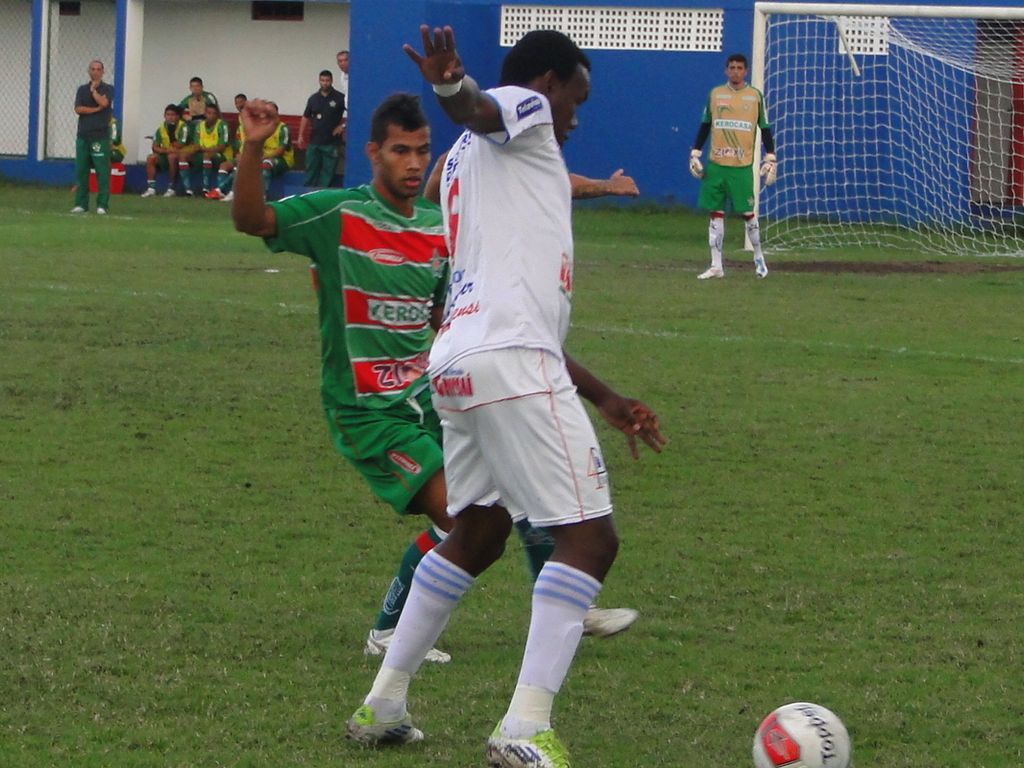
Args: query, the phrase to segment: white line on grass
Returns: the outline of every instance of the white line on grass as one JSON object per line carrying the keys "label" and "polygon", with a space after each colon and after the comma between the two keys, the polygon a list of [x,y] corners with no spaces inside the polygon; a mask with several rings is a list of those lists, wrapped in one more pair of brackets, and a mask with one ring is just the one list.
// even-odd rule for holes
{"label": "white line on grass", "polygon": [[[581,331],[601,334],[606,333],[630,336],[677,339],[699,342],[754,344],[772,343],[809,348],[834,349],[857,353],[877,353],[898,356],[924,357],[955,361],[991,364],[1024,365],[1024,358],[1001,358],[989,356],[969,355],[903,347],[896,348],[828,341],[797,340],[781,338],[761,339],[745,336],[710,336],[684,333],[666,330],[646,330],[628,326],[592,325],[584,323],[573,323],[572,327]],[[79,286],[49,283],[45,284],[22,284],[31,287],[40,287],[50,291],[66,293],[72,292],[150,298],[181,300],[196,299],[194,295],[172,295],[158,291],[141,291],[130,289],[84,289]],[[315,305],[298,305],[279,302],[274,306],[289,313],[315,315],[317,311]],[[226,305],[258,311],[265,305],[222,297],[213,300]],[[273,274],[272,267],[262,272]]]}
{"label": "white line on grass", "polygon": [[625,326],[594,326],[583,323],[573,323],[572,327],[583,331],[597,333],[607,333],[658,338],[670,338],[695,341],[710,341],[718,343],[764,344],[764,342],[803,347],[834,349],[860,353],[866,352],[881,353],[899,356],[914,356],[957,361],[1017,365],[1024,365],[1024,358],[1000,358],[988,356],[969,355],[903,347],[896,348],[828,341],[797,340],[781,338],[767,339],[759,339],[743,336],[721,336],[713,337],[669,331],[651,331]]}

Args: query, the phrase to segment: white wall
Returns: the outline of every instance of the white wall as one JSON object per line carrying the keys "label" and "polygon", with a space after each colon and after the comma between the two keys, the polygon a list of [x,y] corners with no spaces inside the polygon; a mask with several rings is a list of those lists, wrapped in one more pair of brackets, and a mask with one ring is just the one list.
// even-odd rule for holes
{"label": "white wall", "polygon": [[306,2],[303,22],[251,21],[249,2],[196,2],[185,0],[146,0],[145,6],[141,88],[138,123],[132,131],[126,116],[125,135],[129,158],[144,159],[151,143],[145,139],[161,123],[164,105],[186,97],[190,77],[201,76],[206,90],[216,95],[224,111],[234,111],[233,96],[240,92],[276,101],[283,114],[302,114],[307,97],[318,89],[318,72],[326,68],[337,74],[335,53],[349,47],[350,9],[348,4]]}
{"label": "white wall", "polygon": [[24,0],[0,0],[0,90],[3,94],[4,109],[0,111],[0,154],[25,155],[28,147],[29,81],[31,46],[32,5]]}

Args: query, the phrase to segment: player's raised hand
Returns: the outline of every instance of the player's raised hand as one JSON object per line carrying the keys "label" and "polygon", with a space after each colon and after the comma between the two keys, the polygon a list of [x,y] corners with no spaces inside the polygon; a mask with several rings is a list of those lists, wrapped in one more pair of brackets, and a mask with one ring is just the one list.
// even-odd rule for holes
{"label": "player's raised hand", "polygon": [[411,45],[405,44],[402,49],[418,67],[425,80],[433,85],[453,84],[461,80],[466,74],[456,49],[453,29],[449,25],[442,28],[434,28],[432,32],[427,25],[421,25],[420,30],[423,47],[423,54],[418,53]]}
{"label": "player's raised hand", "polygon": [[244,130],[246,142],[263,143],[273,134],[278,122],[278,112],[269,102],[257,98],[248,101],[239,116]]}

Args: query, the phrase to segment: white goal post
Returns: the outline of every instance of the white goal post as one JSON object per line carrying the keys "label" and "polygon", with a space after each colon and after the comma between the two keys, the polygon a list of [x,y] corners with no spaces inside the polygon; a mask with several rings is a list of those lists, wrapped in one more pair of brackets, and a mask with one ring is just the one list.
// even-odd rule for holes
{"label": "white goal post", "polygon": [[778,183],[760,190],[756,201],[765,248],[772,251],[838,247],[891,247],[936,254],[1024,256],[1024,8],[755,2],[751,82],[764,93],[779,159]]}

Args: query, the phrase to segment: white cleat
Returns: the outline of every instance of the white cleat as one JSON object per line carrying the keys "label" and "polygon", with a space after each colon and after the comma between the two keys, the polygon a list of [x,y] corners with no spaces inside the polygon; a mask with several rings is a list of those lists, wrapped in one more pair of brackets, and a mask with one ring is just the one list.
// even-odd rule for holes
{"label": "white cleat", "polygon": [[765,262],[764,258],[755,258],[754,261],[755,268],[755,272],[758,278],[763,278],[767,277],[768,273],[768,269]]}
{"label": "white cleat", "polygon": [[153,187],[148,187],[139,197],[146,198],[155,197],[157,193]]}
{"label": "white cleat", "polygon": [[588,610],[583,622],[584,634],[596,637],[609,637],[626,630],[635,622],[639,615],[636,610],[628,608],[622,608],[604,609],[592,606]]}
{"label": "white cleat", "polygon": [[87,212],[86,208],[79,206],[75,206],[69,213],[76,214],[82,214]]}
{"label": "white cleat", "polygon": [[108,211],[104,208],[100,207],[96,209],[96,214],[99,215],[106,215]]}
{"label": "white cleat", "polygon": [[373,708],[367,705],[361,705],[347,722],[346,731],[347,738],[368,746],[401,745],[422,741],[424,737],[423,732],[415,727],[412,722],[411,717],[407,714],[400,720],[393,722],[379,722],[376,717]]}
{"label": "white cleat", "polygon": [[176,197],[176,193],[173,188],[169,187],[162,196],[168,198]]}
{"label": "white cleat", "polygon": [[721,268],[712,267],[697,276],[699,280],[705,280],[719,278],[724,278],[724,270]]}
{"label": "white cleat", "polygon": [[225,194],[220,198],[221,202],[231,202],[234,198],[233,189]]}
{"label": "white cleat", "polygon": [[[394,629],[386,630],[371,629],[364,647],[364,655],[373,656],[383,656],[387,651],[394,634]],[[427,653],[424,660],[429,662],[442,664],[450,662],[451,655],[436,648],[431,648]]]}

